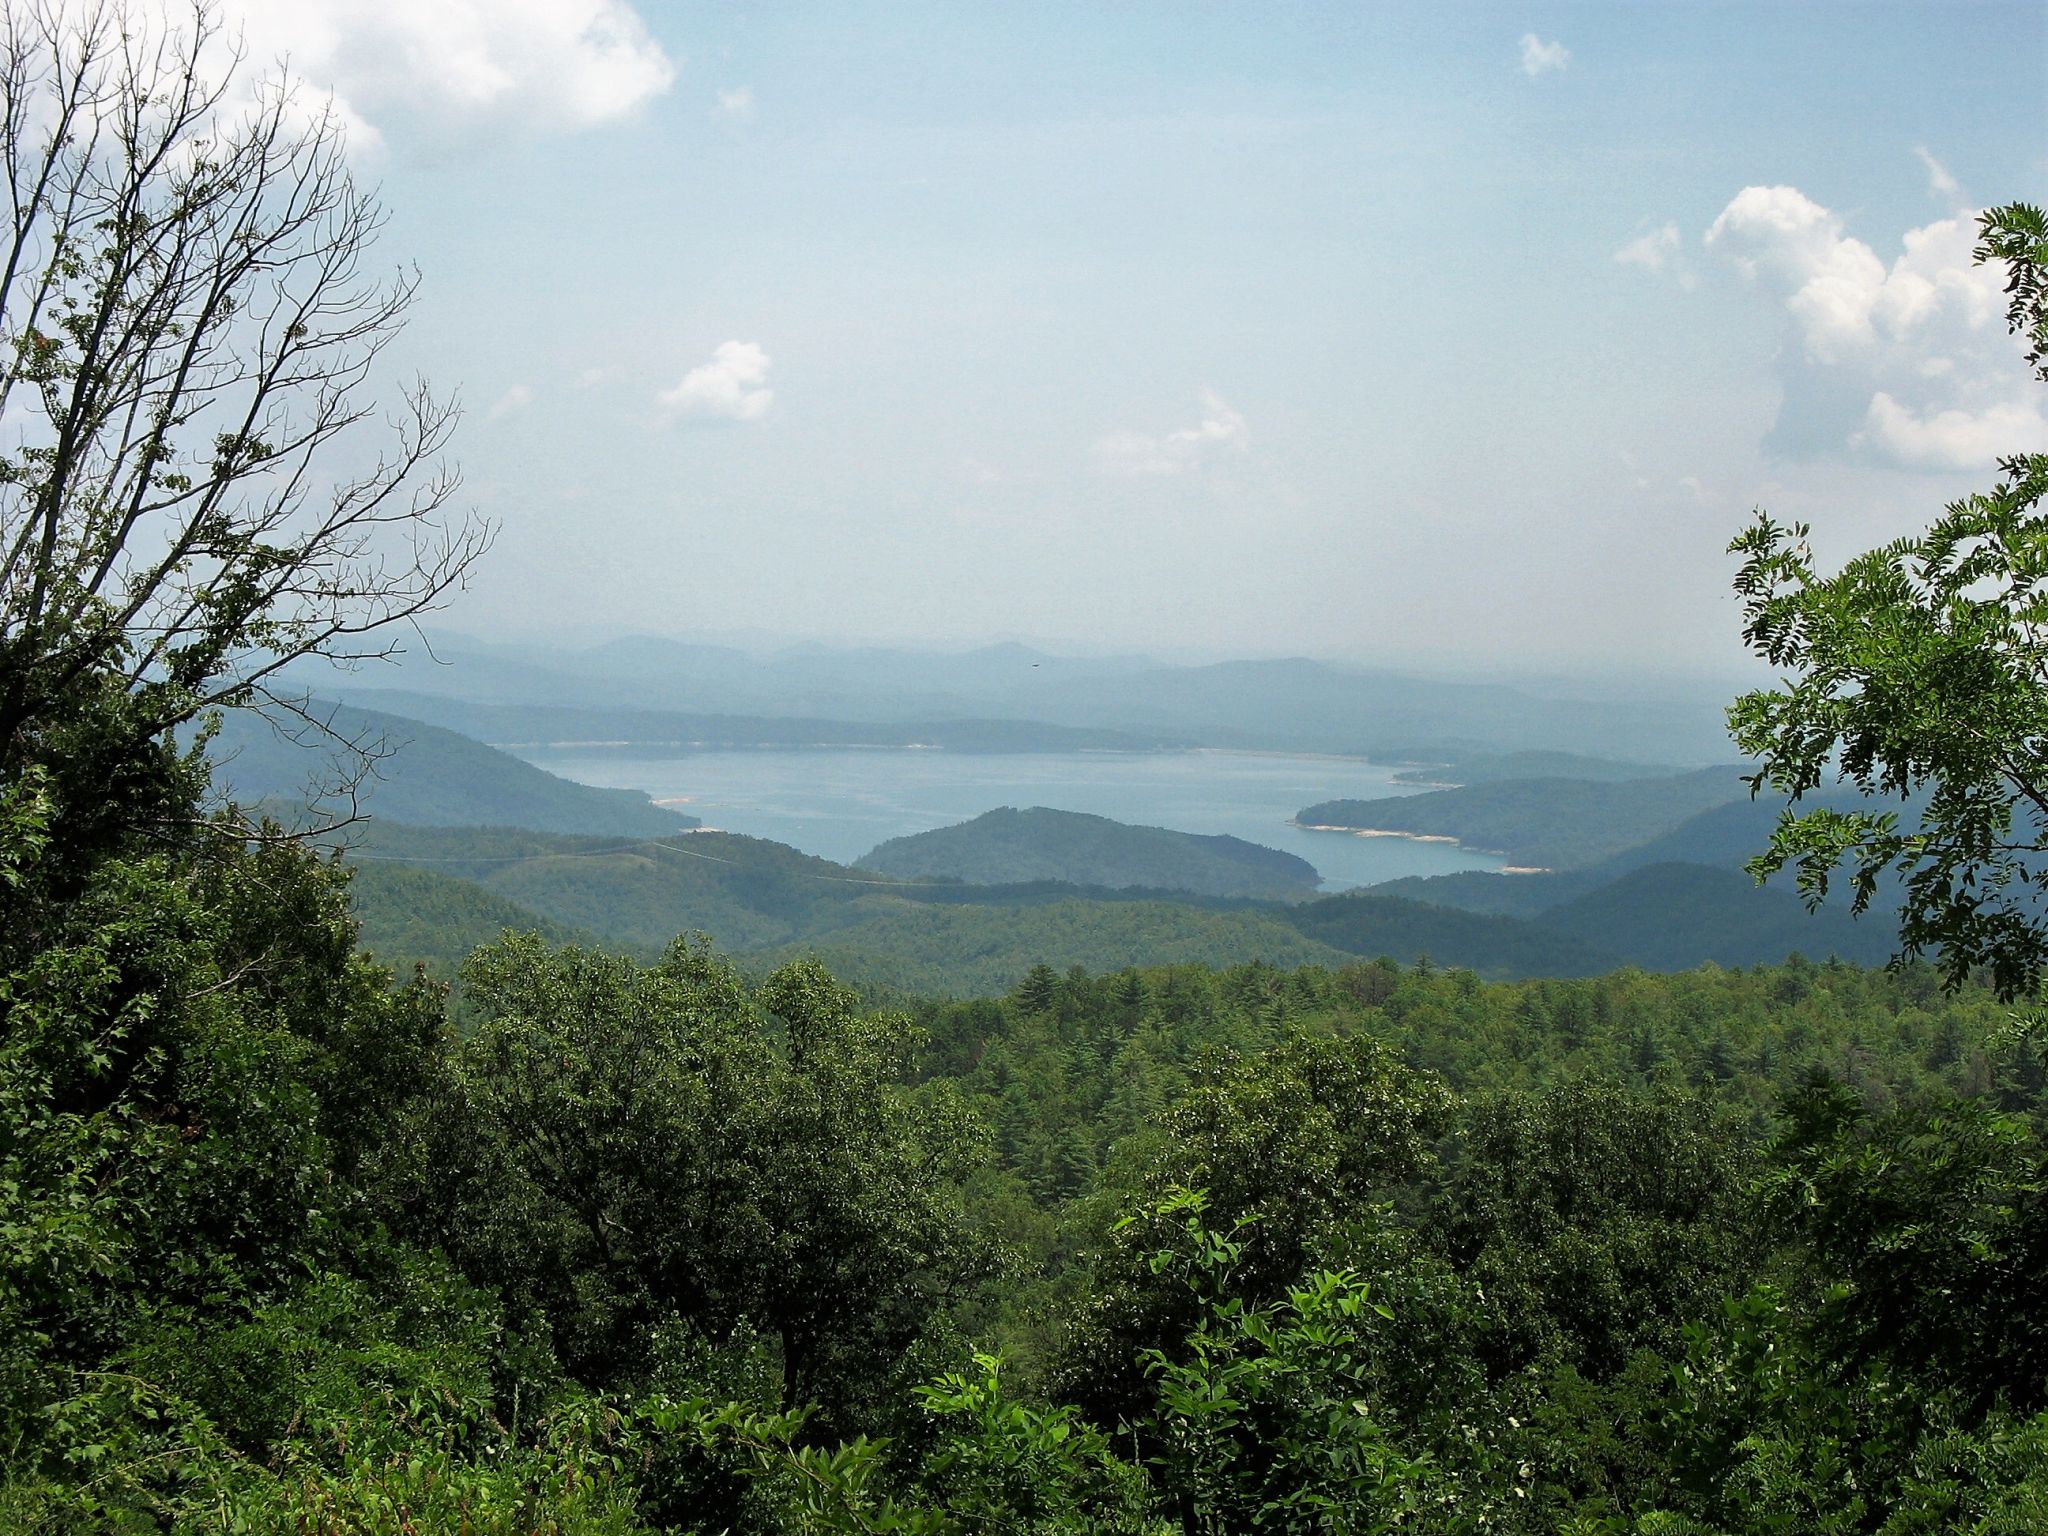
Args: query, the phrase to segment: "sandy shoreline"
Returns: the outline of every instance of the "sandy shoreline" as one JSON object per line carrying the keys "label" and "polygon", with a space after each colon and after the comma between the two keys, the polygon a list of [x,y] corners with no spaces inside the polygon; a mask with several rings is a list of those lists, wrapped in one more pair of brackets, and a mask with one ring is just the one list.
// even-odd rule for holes
{"label": "sandy shoreline", "polygon": [[[1505,850],[1492,850],[1470,846],[1454,835],[1420,833],[1402,830],[1315,824],[1290,821],[1289,825],[1312,832],[1344,833],[1365,838],[1397,838],[1424,843],[1449,844],[1482,856],[1507,858]],[[1505,865],[1496,873],[1520,875],[1553,873],[1548,867]]]}

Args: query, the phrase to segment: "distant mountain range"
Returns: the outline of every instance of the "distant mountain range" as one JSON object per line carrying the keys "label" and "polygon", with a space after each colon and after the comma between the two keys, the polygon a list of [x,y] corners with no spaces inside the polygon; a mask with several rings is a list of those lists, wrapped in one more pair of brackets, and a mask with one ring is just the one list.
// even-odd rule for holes
{"label": "distant mountain range", "polygon": [[1416,749],[1465,755],[1533,750],[1681,763],[1709,763],[1727,754],[1718,699],[1633,702],[1548,696],[1496,684],[1449,682],[1300,658],[1180,666],[1138,657],[1072,659],[1008,644],[955,654],[868,648],[791,647],[766,656],[715,646],[642,638],[583,648],[514,646],[451,637],[436,641],[434,654],[340,676],[324,671],[302,672],[297,680],[310,691],[370,705],[377,689],[399,689],[415,696],[405,707],[426,713],[417,696],[482,704],[838,723],[1022,722],[1218,746],[1370,754]]}
{"label": "distant mountain range", "polygon": [[352,690],[345,686],[337,691],[340,697],[432,721],[446,728],[512,750],[568,745],[609,749],[624,755],[671,755],[679,750],[739,750],[823,747],[937,747],[952,751],[1009,753],[1185,749],[1198,744],[1191,736],[1063,726],[1023,720],[965,719],[867,721],[805,717],[686,713],[667,710],[545,704],[481,703],[404,690]]}

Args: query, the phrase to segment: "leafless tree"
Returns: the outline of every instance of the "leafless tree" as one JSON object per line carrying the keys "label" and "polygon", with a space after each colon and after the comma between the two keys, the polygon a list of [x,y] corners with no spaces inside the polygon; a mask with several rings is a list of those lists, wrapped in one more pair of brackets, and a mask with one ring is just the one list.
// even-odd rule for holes
{"label": "leafless tree", "polygon": [[0,235],[0,787],[38,759],[41,742],[90,691],[117,694],[122,729],[144,744],[220,705],[291,706],[278,671],[300,657],[360,659],[389,654],[414,620],[459,585],[489,542],[490,527],[452,504],[458,477],[439,460],[458,413],[420,380],[382,409],[370,395],[380,358],[401,330],[418,276],[371,264],[384,213],[349,168],[339,119],[280,73],[250,71],[209,0],[172,19],[111,0],[0,0],[0,139],[10,220]]}

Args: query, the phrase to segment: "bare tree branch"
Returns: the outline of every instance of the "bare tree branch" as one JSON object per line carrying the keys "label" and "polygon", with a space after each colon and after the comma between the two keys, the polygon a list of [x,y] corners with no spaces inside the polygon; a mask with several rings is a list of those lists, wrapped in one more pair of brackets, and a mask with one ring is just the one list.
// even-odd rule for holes
{"label": "bare tree branch", "polygon": [[489,525],[453,505],[460,478],[440,461],[459,411],[422,380],[405,389],[380,450],[372,382],[417,293],[417,275],[402,268],[377,277],[370,255],[385,215],[349,172],[341,126],[329,110],[309,110],[284,77],[230,91],[243,57],[222,35],[214,0],[199,0],[175,23],[112,1],[0,0],[0,166],[7,178],[6,227],[0,231],[0,783],[37,759],[38,743],[95,686],[121,690],[125,725],[140,750],[214,707],[247,705],[291,718],[279,672],[304,656],[360,661],[391,653],[390,626],[411,625],[461,585],[492,539]]}

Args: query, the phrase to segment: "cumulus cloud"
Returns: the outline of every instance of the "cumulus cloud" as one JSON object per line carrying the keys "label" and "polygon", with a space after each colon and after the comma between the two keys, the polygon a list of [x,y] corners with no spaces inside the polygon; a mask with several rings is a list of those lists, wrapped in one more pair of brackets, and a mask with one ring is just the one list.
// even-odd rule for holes
{"label": "cumulus cloud", "polygon": [[535,398],[533,389],[524,384],[515,384],[506,390],[490,408],[487,414],[488,419],[495,421],[529,406]]}
{"label": "cumulus cloud", "polygon": [[773,393],[766,385],[771,365],[770,357],[759,344],[734,340],[719,344],[711,360],[689,370],[679,384],[656,395],[658,404],[669,415],[705,419],[720,419],[747,422],[761,419],[772,406]]}
{"label": "cumulus cloud", "polygon": [[1799,345],[1784,361],[1786,405],[1780,419],[1779,444],[1816,450],[1849,446],[1912,466],[1932,468],[1987,466],[1998,456],[2048,445],[2032,383],[2004,329],[2003,268],[1974,264],[1975,217],[1966,212],[1906,232],[1889,266],[1869,244],[1849,234],[1841,217],[1791,186],[1754,187],[1738,192],[1707,231],[1706,244],[1726,255],[1743,275],[1780,301]]}
{"label": "cumulus cloud", "polygon": [[1568,66],[1571,56],[1570,52],[1560,41],[1543,42],[1534,32],[1523,34],[1520,43],[1520,68],[1527,75],[1533,77],[1550,72],[1563,70]]}
{"label": "cumulus cloud", "polygon": [[735,88],[718,90],[715,94],[714,115],[728,122],[744,124],[752,122],[756,114],[755,98],[750,87],[740,86]]}
{"label": "cumulus cloud", "polygon": [[399,114],[558,131],[586,129],[631,116],[671,86],[675,65],[627,0],[298,0],[230,0],[223,19],[243,36],[252,63],[286,60],[294,75],[318,91],[330,92],[358,147],[378,141],[382,121]]}
{"label": "cumulus cloud", "polygon": [[1096,442],[1094,452],[1101,466],[1112,473],[1142,477],[1175,475],[1199,467],[1216,449],[1242,449],[1249,438],[1244,416],[1210,389],[1201,393],[1202,414],[1197,424],[1162,435],[1122,432],[1105,435]]}
{"label": "cumulus cloud", "polygon": [[1881,390],[1871,400],[1862,431],[1853,440],[1860,446],[1874,447],[1900,463],[1930,469],[1980,469],[2017,450],[2048,448],[2048,419],[2033,401],[1996,402],[1976,411],[1955,408],[1918,412]]}

